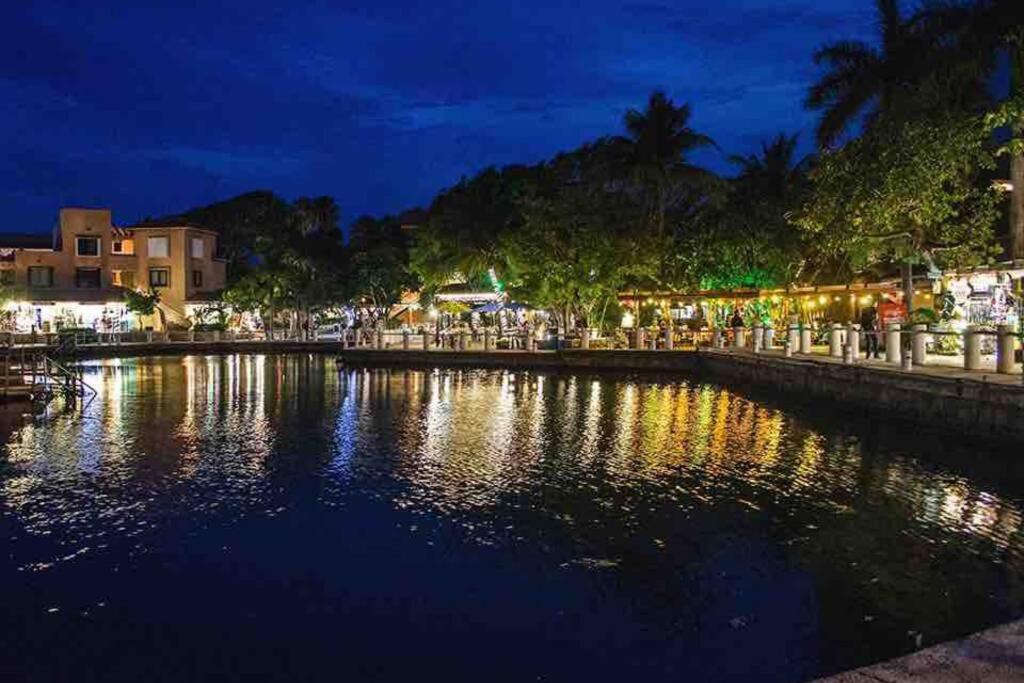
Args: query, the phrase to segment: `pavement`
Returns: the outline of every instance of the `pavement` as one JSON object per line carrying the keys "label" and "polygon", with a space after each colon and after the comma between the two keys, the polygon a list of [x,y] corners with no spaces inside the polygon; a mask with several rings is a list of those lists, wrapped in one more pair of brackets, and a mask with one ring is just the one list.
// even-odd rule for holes
{"label": "pavement", "polygon": [[[911,371],[903,371],[899,365],[889,364],[883,359],[865,359],[862,355],[857,362],[857,366],[901,374],[920,375],[985,382],[993,384],[1024,386],[1021,364],[1016,364],[1015,374],[1001,374],[996,372],[994,360],[985,358],[982,370],[965,370],[962,365],[962,358],[956,357],[928,356],[928,365],[915,366]],[[790,360],[816,362],[842,365],[844,360],[828,355],[828,347],[813,347],[811,354],[794,354]],[[740,354],[754,356],[753,352],[747,349],[741,350],[727,348],[723,349],[702,349],[701,352],[709,352],[731,354]],[[784,352],[780,350],[763,351],[758,355],[771,358],[785,358]]]}
{"label": "pavement", "polygon": [[983,631],[964,639],[934,646],[897,659],[825,678],[818,679],[817,683],[972,683],[976,682],[999,683],[1024,682],[1024,619]]}

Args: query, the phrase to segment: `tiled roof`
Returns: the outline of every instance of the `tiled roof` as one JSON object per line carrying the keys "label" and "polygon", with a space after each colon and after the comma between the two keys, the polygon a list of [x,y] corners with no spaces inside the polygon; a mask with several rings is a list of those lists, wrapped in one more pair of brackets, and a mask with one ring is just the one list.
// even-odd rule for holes
{"label": "tiled roof", "polygon": [[0,248],[48,249],[53,247],[53,237],[48,233],[6,233],[0,232]]}

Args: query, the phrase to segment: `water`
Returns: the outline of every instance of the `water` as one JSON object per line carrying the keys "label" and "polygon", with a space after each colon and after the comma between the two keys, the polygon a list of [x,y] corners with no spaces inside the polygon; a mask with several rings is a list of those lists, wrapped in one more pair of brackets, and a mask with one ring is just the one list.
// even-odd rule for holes
{"label": "water", "polygon": [[449,681],[710,680],[795,681],[890,657],[1024,614],[1021,520],[1024,486],[1013,448],[978,447],[945,434],[829,410],[753,400],[715,385],[654,377],[580,376],[520,372],[336,370],[329,358],[233,356],[103,362],[90,367],[87,378],[100,392],[82,414],[57,414],[10,429],[0,474],[0,681],[445,680]]}

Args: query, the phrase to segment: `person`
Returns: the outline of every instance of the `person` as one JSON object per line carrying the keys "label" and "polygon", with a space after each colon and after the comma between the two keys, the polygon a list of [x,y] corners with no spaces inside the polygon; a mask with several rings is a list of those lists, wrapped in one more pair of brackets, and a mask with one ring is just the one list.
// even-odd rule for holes
{"label": "person", "polygon": [[744,327],[744,321],[740,309],[736,308],[733,313],[730,326],[735,329]]}
{"label": "person", "polygon": [[862,310],[860,318],[860,326],[865,339],[865,350],[866,358],[874,357],[876,359],[880,357],[879,348],[879,341],[877,331],[877,309],[873,306],[869,306]]}

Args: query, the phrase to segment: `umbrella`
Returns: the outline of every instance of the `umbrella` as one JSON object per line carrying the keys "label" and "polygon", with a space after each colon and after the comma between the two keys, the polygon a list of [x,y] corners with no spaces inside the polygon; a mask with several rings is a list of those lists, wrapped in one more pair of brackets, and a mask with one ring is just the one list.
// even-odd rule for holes
{"label": "umbrella", "polygon": [[514,311],[525,310],[529,308],[526,305],[513,302],[506,304],[499,302],[492,302],[481,306],[480,306],[472,310],[473,313],[496,313],[503,310]]}

